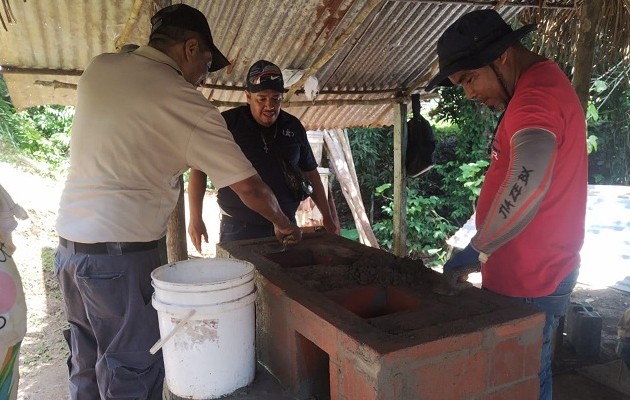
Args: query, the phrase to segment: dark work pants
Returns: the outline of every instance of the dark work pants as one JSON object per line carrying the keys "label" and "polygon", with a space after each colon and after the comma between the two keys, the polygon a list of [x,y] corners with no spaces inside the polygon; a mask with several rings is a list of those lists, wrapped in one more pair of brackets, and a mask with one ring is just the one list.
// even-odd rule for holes
{"label": "dark work pants", "polygon": [[166,263],[165,241],[161,239],[159,249],[134,252],[127,254],[74,254],[73,250],[59,245],[55,258],[55,270],[65,302],[66,317],[70,325],[69,331],[64,333],[70,348],[70,356],[68,361],[70,396],[72,400],[96,399],[161,399],[164,376],[164,369],[161,351],[154,355],[149,354],[149,348],[160,338],[157,313],[151,304],[152,289],[150,274],[155,268]]}
{"label": "dark work pants", "polygon": [[222,216],[220,227],[220,231],[219,242],[227,242],[239,240],[255,239],[275,236],[273,225],[271,223],[264,225],[253,224],[238,220],[226,216]]}

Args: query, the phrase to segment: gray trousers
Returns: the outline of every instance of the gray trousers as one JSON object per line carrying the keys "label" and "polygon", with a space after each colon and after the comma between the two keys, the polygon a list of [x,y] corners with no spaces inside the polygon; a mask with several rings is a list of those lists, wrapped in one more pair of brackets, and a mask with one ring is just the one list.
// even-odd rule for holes
{"label": "gray trousers", "polygon": [[64,334],[70,348],[70,356],[68,360],[70,396],[72,400],[98,399],[162,399],[164,369],[161,351],[154,355],[149,354],[149,349],[159,338],[157,313],[151,304],[152,289],[150,274],[155,268],[166,263],[165,241],[161,240],[158,249],[141,251],[125,254],[82,254],[74,252],[73,246],[58,247],[54,262],[55,270],[64,298],[66,316],[70,327]]}

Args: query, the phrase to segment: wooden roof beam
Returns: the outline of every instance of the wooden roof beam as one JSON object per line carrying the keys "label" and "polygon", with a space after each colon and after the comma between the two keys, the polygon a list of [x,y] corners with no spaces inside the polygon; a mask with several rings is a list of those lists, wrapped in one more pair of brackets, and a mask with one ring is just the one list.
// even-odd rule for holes
{"label": "wooden roof beam", "polygon": [[[532,8],[540,8],[541,6],[538,0],[533,1],[530,3],[513,2],[502,0],[499,1],[485,0],[411,0],[387,0],[393,2],[409,2],[420,3],[443,4],[461,4],[481,6],[491,6],[496,7],[497,5],[501,5],[507,7]],[[575,9],[576,7],[575,0],[569,4],[544,4],[541,8],[556,9]]]}
{"label": "wooden roof beam", "polygon": [[24,74],[39,75],[54,75],[58,76],[62,75],[67,76],[79,76],[83,74],[83,70],[65,70],[61,69],[41,68],[30,68],[11,66],[0,65],[0,73]]}
{"label": "wooden roof beam", "polygon": [[[314,102],[308,101],[297,101],[286,103],[282,102],[282,108],[303,107],[332,106],[359,105],[388,105],[396,101],[394,98],[388,97],[389,98],[373,99],[338,99],[318,100]],[[226,101],[216,100],[210,100],[216,107],[235,107],[245,105],[245,102]]]}

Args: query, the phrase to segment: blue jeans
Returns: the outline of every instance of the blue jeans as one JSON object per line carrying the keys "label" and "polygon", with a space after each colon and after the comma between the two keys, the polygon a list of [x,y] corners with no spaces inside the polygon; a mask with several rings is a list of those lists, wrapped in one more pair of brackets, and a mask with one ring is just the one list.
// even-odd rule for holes
{"label": "blue jeans", "polygon": [[540,388],[540,400],[552,400],[552,373],[551,369],[552,359],[552,340],[560,318],[566,315],[570,302],[570,296],[576,284],[579,272],[579,268],[577,268],[561,281],[554,292],[548,296],[533,298],[524,298],[510,297],[510,299],[526,304],[532,305],[545,313],[546,317],[545,324],[543,330],[543,341],[541,355],[541,364],[539,372]]}

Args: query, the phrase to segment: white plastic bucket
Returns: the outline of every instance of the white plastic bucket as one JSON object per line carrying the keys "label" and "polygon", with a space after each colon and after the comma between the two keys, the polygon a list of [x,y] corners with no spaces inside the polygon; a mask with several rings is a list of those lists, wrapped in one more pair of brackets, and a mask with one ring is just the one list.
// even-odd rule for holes
{"label": "white plastic bucket", "polygon": [[155,289],[152,303],[158,314],[161,341],[153,347],[162,348],[164,361],[166,386],[173,395],[189,399],[213,399],[224,396],[252,382],[255,374],[255,334],[254,303],[256,296],[254,281],[254,265],[242,260],[220,258],[182,261],[161,266],[151,273],[152,283]]}

